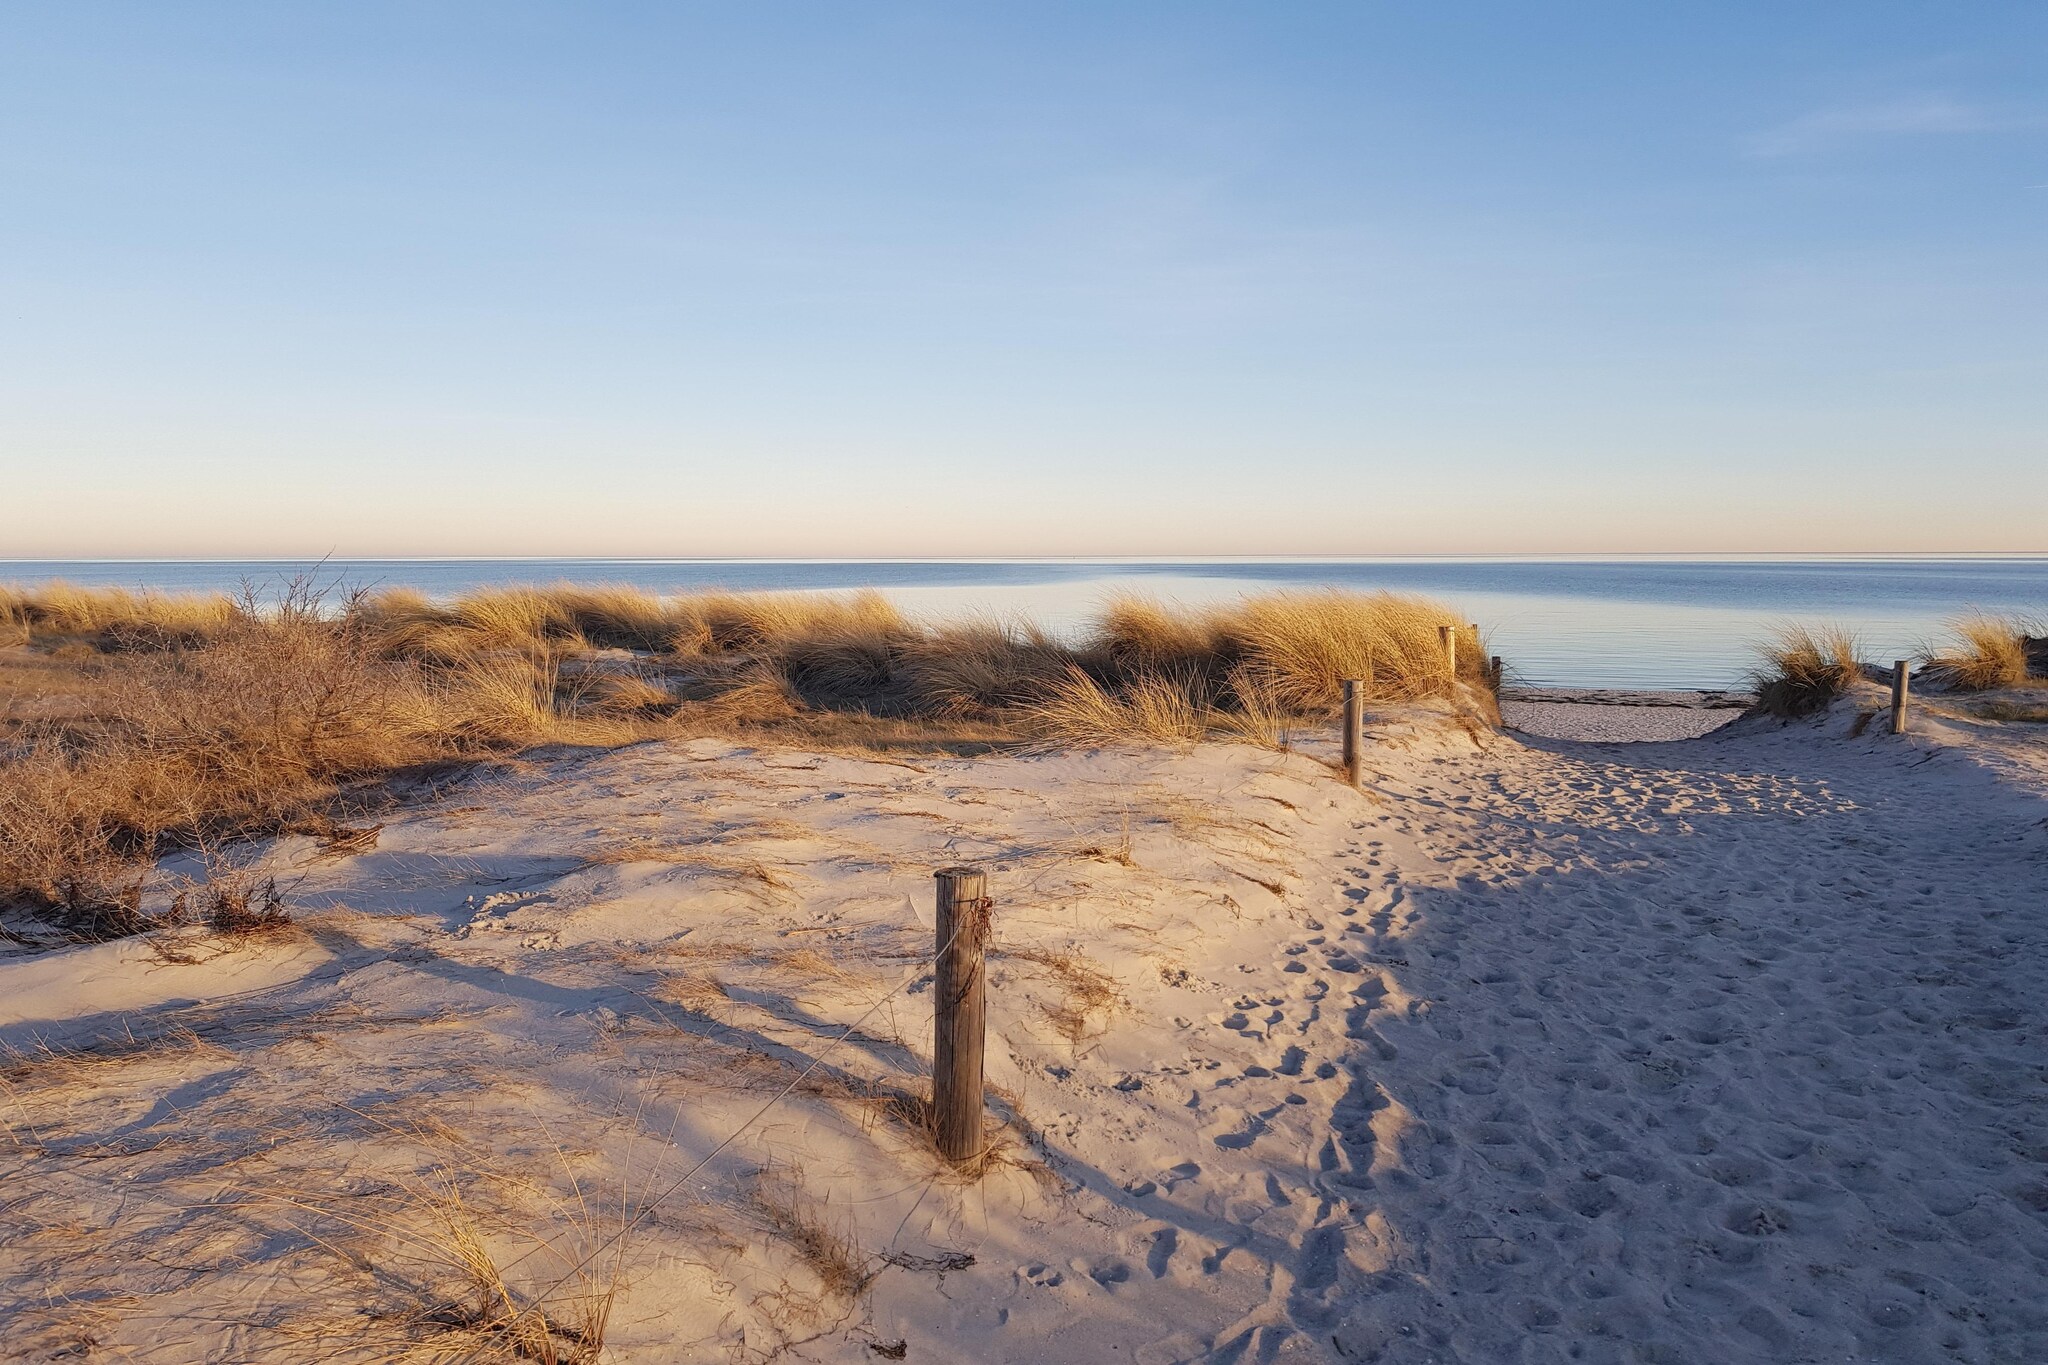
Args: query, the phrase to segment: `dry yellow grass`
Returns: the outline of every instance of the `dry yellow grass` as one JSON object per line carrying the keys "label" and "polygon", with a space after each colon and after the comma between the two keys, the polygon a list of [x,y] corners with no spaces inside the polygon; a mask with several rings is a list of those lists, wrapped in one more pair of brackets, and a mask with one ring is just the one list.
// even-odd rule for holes
{"label": "dry yellow grass", "polygon": [[1241,645],[1228,630],[1229,614],[1225,609],[1171,608],[1153,599],[1124,594],[1109,602],[1095,628],[1095,642],[1116,666],[1135,672],[1196,674],[1236,661],[1228,656]]}
{"label": "dry yellow grass", "polygon": [[997,951],[1004,960],[1027,962],[1042,969],[1062,990],[1059,1001],[1040,1004],[1041,1013],[1068,1042],[1078,1043],[1107,1029],[1107,1018],[1124,1003],[1124,997],[1114,978],[1078,951],[1037,949],[1012,945]]}
{"label": "dry yellow grass", "polygon": [[1933,676],[1958,690],[1986,691],[2025,686],[2029,682],[2028,626],[2016,620],[1979,614],[1961,618],[1950,625],[1958,646],[1948,651],[1931,655],[1928,660]]}
{"label": "dry yellow grass", "polygon": [[1240,664],[1227,676],[1228,691],[1235,704],[1220,716],[1216,727],[1226,736],[1248,743],[1283,751],[1290,747],[1292,723],[1296,715],[1282,698],[1272,678],[1260,669]]}
{"label": "dry yellow grass", "polygon": [[1861,674],[1856,637],[1844,627],[1787,626],[1769,641],[1756,647],[1762,662],[1749,676],[1761,708],[1772,714],[1795,719],[1819,711],[1851,687]]}
{"label": "dry yellow grass", "polygon": [[[1221,608],[1173,609],[1145,599],[1125,598],[1112,603],[1097,626],[1090,650],[1076,659],[1026,712],[1041,734],[1070,742],[1103,743],[1119,740],[1190,741],[1218,731],[1263,744],[1282,745],[1290,716],[1325,716],[1339,704],[1344,679],[1364,680],[1368,697],[1389,700],[1460,696],[1486,699],[1492,692],[1480,637],[1447,608],[1422,598],[1321,591],[1264,594]],[[1442,645],[1440,630],[1449,625],[1457,637],[1455,675]]]}
{"label": "dry yellow grass", "polygon": [[473,593],[443,607],[414,590],[400,589],[380,593],[357,605],[355,611],[388,654],[447,662],[468,659],[484,653],[507,651],[528,653],[557,644],[583,644],[565,608],[552,594],[534,588],[506,588]]}
{"label": "dry yellow grass", "polygon": [[0,585],[0,643],[31,643],[64,637],[101,636],[111,645],[203,638],[219,632],[241,616],[237,602],[224,595],[176,595],[111,588],[87,589],[56,580],[31,589]]}
{"label": "dry yellow grass", "polygon": [[[1340,703],[1342,679],[1367,679],[1369,697],[1401,699],[1451,695],[1459,676],[1476,682],[1484,679],[1484,641],[1448,609],[1427,599],[1386,593],[1360,594],[1331,591],[1277,594],[1248,599],[1226,625],[1248,662],[1267,678],[1281,702],[1306,710],[1333,707]],[[1459,667],[1454,677],[1438,633],[1446,625],[1454,629]]]}
{"label": "dry yellow grass", "polygon": [[610,584],[588,587],[561,585],[547,591],[557,617],[572,633],[598,647],[651,651],[668,649],[682,621],[673,599],[665,599],[628,587]]}
{"label": "dry yellow grass", "polygon": [[409,589],[390,590],[366,599],[357,609],[392,653],[446,660],[486,651],[579,648],[619,649],[690,656],[758,652],[764,649],[831,642],[858,646],[908,637],[911,627],[881,594],[722,593],[664,596],[621,585],[559,584],[544,588],[512,587],[479,590],[440,605]]}
{"label": "dry yellow grass", "polygon": [[768,1230],[788,1245],[798,1259],[817,1277],[823,1297],[847,1302],[858,1297],[874,1277],[877,1265],[852,1236],[850,1218],[843,1220],[845,1226],[835,1226],[827,1210],[795,1180],[770,1170],[757,1173],[749,1183],[749,1202]]}
{"label": "dry yellow grass", "polygon": [[973,714],[1024,706],[1044,697],[1065,674],[1074,653],[1041,628],[1028,623],[982,620],[937,628],[909,644],[900,663],[911,693],[923,707],[950,714]]}
{"label": "dry yellow grass", "polygon": [[1142,673],[1118,688],[1107,687],[1074,665],[1044,699],[1026,708],[1032,726],[1044,738],[1089,746],[1136,742],[1192,743],[1207,734],[1210,713],[1196,697],[1201,685],[1194,679]]}
{"label": "dry yellow grass", "polygon": [[1415,598],[1326,592],[1264,594],[1224,608],[1189,611],[1131,598],[1113,604],[1079,645],[1026,625],[983,622],[928,629],[909,622],[880,594],[703,594],[662,597],[623,587],[499,587],[440,603],[402,588],[329,606],[302,580],[273,602],[48,587],[0,592],[0,618],[32,641],[27,653],[53,666],[62,650],[84,654],[66,673],[10,671],[69,688],[60,704],[26,705],[10,694],[0,736],[0,899],[28,899],[84,933],[137,928],[139,875],[166,845],[318,823],[341,790],[410,766],[558,742],[611,745],[659,734],[768,733],[827,748],[984,748],[1002,742],[1191,742],[1216,733],[1279,746],[1294,716],[1328,717],[1343,677],[1369,676],[1378,697],[1487,696],[1479,639],[1461,627],[1459,679],[1447,667],[1436,632],[1456,617],[1447,608]]}
{"label": "dry yellow grass", "polygon": [[2048,702],[2028,701],[2010,698],[1992,698],[1970,708],[1969,715],[2004,722],[2040,724],[2048,722]]}
{"label": "dry yellow grass", "polygon": [[1111,662],[1141,673],[1186,678],[1227,696],[1235,679],[1256,678],[1272,703],[1303,712],[1320,712],[1338,705],[1343,679],[1369,679],[1368,695],[1386,700],[1452,695],[1456,683],[1441,644],[1439,627],[1452,626],[1457,634],[1458,678],[1485,683],[1484,641],[1450,609],[1427,599],[1395,594],[1325,590],[1261,594],[1224,607],[1176,610],[1148,600],[1128,597],[1110,604],[1096,630],[1097,645]]}
{"label": "dry yellow grass", "polygon": [[[474,1358],[534,1361],[541,1365],[594,1365],[600,1358],[618,1284],[615,1264],[592,1265],[581,1244],[600,1241],[585,1205],[573,1222],[577,1237],[567,1242],[552,1230],[536,1231],[533,1221],[488,1214],[466,1198],[458,1179],[442,1171],[407,1185],[413,1205],[427,1215],[428,1225],[415,1232],[397,1259],[417,1265],[423,1283],[446,1294],[446,1300],[407,1324],[407,1343],[445,1359]],[[511,1281],[506,1266],[533,1258],[539,1252],[540,1264],[530,1269],[534,1277],[561,1271],[556,1281],[539,1294]],[[500,1253],[501,1244],[516,1248],[510,1255]]]}
{"label": "dry yellow grass", "polygon": [[301,609],[262,617],[241,616],[202,644],[130,655],[94,696],[90,711],[23,726],[0,759],[0,896],[50,906],[82,933],[131,929],[140,873],[167,841],[184,842],[280,828],[312,819],[345,784],[426,762],[472,758],[551,739],[616,744],[645,733],[623,717],[585,712],[561,692],[550,656],[483,655],[444,669],[383,657],[375,640],[356,624]]}
{"label": "dry yellow grass", "polygon": [[867,640],[903,638],[912,632],[908,623],[886,598],[875,591],[863,591],[847,596],[796,593],[708,594],[679,599],[679,618],[684,625],[671,644],[678,652],[751,650],[811,639]]}
{"label": "dry yellow grass", "polygon": [[[1077,662],[1104,680],[1167,676],[1191,679],[1203,704],[1229,700],[1234,672],[1248,666],[1280,702],[1307,710],[1334,706],[1340,679],[1371,675],[1376,697],[1446,696],[1452,684],[1437,629],[1458,619],[1447,607],[1415,597],[1330,591],[1265,593],[1226,607],[1187,610],[1129,596],[1110,603],[1081,648],[1068,647],[1031,625],[984,622],[930,629],[916,627],[880,594],[725,593],[661,596],[628,587],[561,585],[483,589],[440,604],[411,589],[392,589],[349,602],[342,614],[385,654],[445,664],[498,654],[564,656],[597,647],[694,660],[716,655],[772,661],[796,687],[867,698],[896,687],[910,707],[953,710],[1013,706],[1039,699]],[[52,584],[32,590],[0,589],[0,623],[47,638],[124,632],[188,644],[269,615],[252,601],[218,596],[182,597]],[[1459,623],[1460,677],[1483,680],[1483,642]]]}
{"label": "dry yellow grass", "polygon": [[575,684],[580,698],[591,711],[605,714],[634,717],[647,717],[673,714],[679,708],[679,700],[671,690],[656,678],[640,672],[597,671],[577,674]]}

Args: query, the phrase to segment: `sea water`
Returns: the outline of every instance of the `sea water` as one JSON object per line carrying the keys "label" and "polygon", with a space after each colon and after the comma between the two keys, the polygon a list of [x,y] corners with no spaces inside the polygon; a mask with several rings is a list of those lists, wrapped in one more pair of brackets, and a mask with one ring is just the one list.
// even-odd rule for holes
{"label": "sea water", "polygon": [[1226,602],[1249,592],[1329,587],[1425,594],[1442,600],[1485,631],[1488,651],[1507,659],[1510,681],[1536,687],[1721,688],[1740,686],[1760,643],[1785,624],[1840,625],[1857,634],[1864,658],[1885,663],[1939,645],[1954,617],[1975,610],[2048,622],[2048,557],[1952,557],[1664,558],[1409,557],[1360,559],[852,561],[660,559],[414,559],[295,561],[0,561],[0,582],[28,585],[50,580],[175,591],[237,591],[244,583],[263,594],[299,574],[333,590],[406,586],[443,598],[482,586],[566,582],[624,584],[659,592],[720,588],[767,591],[881,589],[911,613],[934,620],[979,616],[1035,619],[1061,632],[1077,631],[1102,604],[1123,592],[1192,605]]}

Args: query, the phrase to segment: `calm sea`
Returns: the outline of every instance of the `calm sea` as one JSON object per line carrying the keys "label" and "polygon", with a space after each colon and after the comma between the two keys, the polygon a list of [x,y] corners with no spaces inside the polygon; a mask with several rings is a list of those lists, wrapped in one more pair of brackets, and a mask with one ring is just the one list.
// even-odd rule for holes
{"label": "calm sea", "polygon": [[1757,642],[1787,622],[1839,623],[1855,630],[1873,661],[1904,657],[1942,639],[1944,623],[1964,611],[1981,610],[2048,621],[2048,558],[1815,558],[1792,559],[1536,558],[1401,558],[1349,560],[1113,561],[833,561],[548,559],[169,562],[0,560],[0,582],[28,584],[51,579],[176,591],[233,590],[246,581],[262,589],[303,571],[341,587],[407,585],[441,597],[491,583],[622,583],[659,591],[720,587],[745,590],[883,589],[910,611],[936,619],[974,614],[1027,615],[1060,629],[1073,628],[1109,597],[1131,590],[1193,605],[1261,590],[1331,586],[1424,593],[1444,598],[1489,632],[1489,648],[1508,659],[1511,679],[1530,685],[1681,688],[1738,686]]}

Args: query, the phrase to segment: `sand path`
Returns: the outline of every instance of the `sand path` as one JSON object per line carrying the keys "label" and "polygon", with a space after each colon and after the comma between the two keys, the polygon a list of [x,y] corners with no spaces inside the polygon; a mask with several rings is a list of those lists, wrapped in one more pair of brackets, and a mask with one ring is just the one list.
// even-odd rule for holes
{"label": "sand path", "polygon": [[[1894,744],[1756,731],[1681,744],[1601,746],[1538,741],[1411,767],[1381,787],[1396,802],[1376,837],[1361,842],[1334,946],[1392,968],[1425,1009],[1381,1009],[1379,983],[1355,991],[1321,1043],[1353,1079],[1318,1162],[1327,1210],[1303,1239],[1285,1320],[1341,1357],[1411,1361],[2048,1360],[2048,1056],[2048,846],[2039,803],[1946,756]],[[1343,1259],[1368,1207],[1406,1241],[1395,1262],[1376,1272]],[[1376,1112],[1396,1101],[1412,1112],[1396,1163],[1382,1163]]]}

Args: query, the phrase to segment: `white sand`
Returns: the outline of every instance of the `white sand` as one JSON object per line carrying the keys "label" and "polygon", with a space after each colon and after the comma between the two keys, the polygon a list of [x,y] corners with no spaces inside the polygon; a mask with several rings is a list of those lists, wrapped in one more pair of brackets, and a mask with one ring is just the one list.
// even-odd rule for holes
{"label": "white sand", "polygon": [[[391,822],[376,851],[324,863],[300,840],[272,855],[296,870],[301,933],[238,949],[191,939],[179,964],[118,947],[0,963],[1,1036],[82,1050],[6,1069],[10,1149],[0,1261],[11,1357],[48,1360],[90,1338],[110,1360],[394,1359],[395,1313],[450,1278],[432,1264],[433,1203],[419,1173],[446,1168],[516,1282],[560,1276],[530,1237],[604,1247],[618,1219],[710,1157],[625,1237],[607,1359],[640,1362],[753,1360],[908,1361],[2048,1361],[2048,823],[2048,745],[2020,731],[1929,723],[1919,735],[1848,737],[1849,708],[1812,726],[1743,722],[1702,740],[1621,748],[1383,730],[1369,795],[1343,790],[1315,757],[1235,749],[891,763],[693,743],[535,762]],[[913,1080],[928,1052],[929,868],[959,858],[989,864],[998,903],[989,1060],[1012,1159],[972,1186],[946,1181],[918,1139],[861,1091]],[[820,1282],[836,1238],[872,1282],[849,1298]],[[779,1104],[761,1106],[816,1057],[824,1066]],[[77,961],[76,991],[53,991],[50,962]],[[1117,1000],[1089,998],[1090,968],[1113,980]]]}
{"label": "white sand", "polygon": [[1568,702],[1502,700],[1501,707],[1504,724],[1512,730],[1534,736],[1594,742],[1656,742],[1698,738],[1733,722],[1742,714],[1739,710],[1592,704]]}
{"label": "white sand", "polygon": [[1588,689],[1515,689],[1501,695],[1500,707],[1504,724],[1513,731],[1534,736],[1596,742],[1657,742],[1700,737],[1735,721],[1754,700],[1749,693]]}

